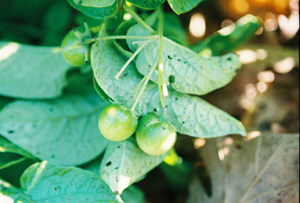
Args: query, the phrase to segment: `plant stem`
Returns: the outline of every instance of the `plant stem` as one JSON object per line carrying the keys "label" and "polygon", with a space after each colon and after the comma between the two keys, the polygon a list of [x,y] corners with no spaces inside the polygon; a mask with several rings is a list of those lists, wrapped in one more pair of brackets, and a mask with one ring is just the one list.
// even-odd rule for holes
{"label": "plant stem", "polygon": [[86,41],[88,44],[91,43],[98,41],[104,40],[108,40],[125,39],[138,39],[136,40],[141,39],[157,39],[158,37],[157,35],[147,36],[133,36],[121,35],[117,35],[115,36],[110,36],[102,37],[94,38],[86,40]]}
{"label": "plant stem", "polygon": [[123,66],[120,71],[119,71],[115,77],[116,80],[117,78],[117,81],[119,77],[127,67],[130,63],[137,55],[146,45],[153,41],[153,39],[152,39],[145,41],[134,53],[127,61]]}
{"label": "plant stem", "polygon": [[153,33],[155,33],[155,32],[147,23],[143,21],[143,19],[138,16],[132,9],[125,4],[124,3],[124,8],[133,18],[134,19],[139,23],[145,27],[147,29]]}
{"label": "plant stem", "polygon": [[132,112],[134,112],[134,110],[140,99],[140,98],[142,95],[145,89],[145,88],[147,85],[152,74],[157,67],[158,61],[157,59],[156,61],[151,68],[151,69],[147,76],[146,77],[145,82],[143,84],[142,88],[139,93],[137,98],[131,109]]}
{"label": "plant stem", "polygon": [[[163,95],[167,96],[168,94],[165,81],[164,79],[163,62],[163,14],[162,9],[163,8],[159,7],[159,28],[158,26],[159,34],[159,43],[158,58],[158,62],[159,66],[158,71],[158,86],[160,98],[161,104],[164,112],[164,116],[166,120],[167,119],[167,115],[166,108],[163,98]],[[162,86],[163,88],[163,93],[162,90]]]}
{"label": "plant stem", "polygon": [[148,76],[144,76],[142,80],[141,80],[139,84],[132,95],[131,98],[135,98],[134,97],[138,91],[141,86],[144,82],[147,77]]}

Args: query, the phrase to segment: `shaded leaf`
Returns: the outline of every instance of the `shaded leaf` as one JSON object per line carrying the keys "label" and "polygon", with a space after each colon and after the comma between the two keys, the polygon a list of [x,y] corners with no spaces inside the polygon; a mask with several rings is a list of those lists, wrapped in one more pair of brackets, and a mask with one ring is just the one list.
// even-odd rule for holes
{"label": "shaded leaf", "polygon": [[99,176],[93,173],[85,171],[81,169],[74,167],[64,167],[57,165],[48,164],[45,160],[44,162],[38,163],[31,166],[24,172],[21,178],[21,186],[24,190],[27,195],[32,199],[32,202],[38,202],[42,201],[47,202],[72,202],[76,203],[89,202],[104,202],[108,203],[113,202],[122,202],[117,194],[113,194],[109,187],[101,180]]}
{"label": "shaded leaf", "polygon": [[144,9],[154,9],[158,7],[158,6],[162,4],[167,0],[149,0],[145,1],[137,0],[126,0],[129,2],[135,5],[136,6],[140,7]]}
{"label": "shaded leaf", "polygon": [[146,202],[144,194],[142,190],[137,187],[133,185],[131,185],[131,186],[124,190],[121,196],[122,200],[126,203],[144,203]]}
{"label": "shaded leaf", "polygon": [[0,198],[1,202],[6,203],[20,202],[23,203],[33,203],[35,202],[31,200],[29,196],[25,194],[22,190],[13,186],[7,182],[3,180],[0,179]]}
{"label": "shaded leaf", "polygon": [[72,0],[77,4],[82,6],[91,7],[98,7],[96,8],[107,7],[112,5],[117,1],[115,0]]}
{"label": "shaded leaf", "polygon": [[188,12],[189,11],[198,5],[203,0],[168,0],[168,2],[173,11],[178,15],[184,13]]}
{"label": "shaded leaf", "polygon": [[92,7],[84,6],[76,4],[73,0],[67,0],[70,5],[75,9],[81,12],[87,16],[92,18],[99,19],[104,19],[114,15],[117,11],[117,6],[118,8],[117,0],[113,5],[101,8]]}
{"label": "shaded leaf", "polygon": [[0,51],[1,55],[0,62],[0,94],[12,97],[31,98],[51,98],[59,96],[62,92],[62,90],[66,83],[65,75],[67,70],[71,68],[64,59],[59,48],[47,47],[38,47],[20,44],[12,42],[0,42]]}
{"label": "shaded leaf", "polygon": [[35,157],[34,157],[29,153],[13,144],[4,138],[0,136],[0,169],[2,169],[23,161],[26,157],[31,159],[35,160]]}
{"label": "shaded leaf", "polygon": [[222,29],[208,37],[204,40],[197,44],[192,46],[191,49],[196,52],[200,52],[200,54],[207,56],[216,56],[231,52],[235,50],[239,46],[250,39],[254,34],[257,29],[261,26],[260,22],[258,18],[252,15],[248,14],[240,19],[234,23]]}
{"label": "shaded leaf", "polygon": [[[230,202],[234,203],[241,202],[296,202],[299,200],[299,134],[264,134],[253,139],[250,137],[246,138],[242,143],[233,142],[232,138],[228,137],[207,140],[206,145],[200,150],[212,180],[212,196],[210,197],[206,194],[202,185],[195,179],[190,188],[190,194],[189,202],[205,202],[209,203],[222,202]],[[241,146],[236,147],[237,143]]]}
{"label": "shaded leaf", "polygon": [[[233,53],[218,57],[211,57],[207,58],[199,55],[191,50],[172,41],[167,38],[164,38],[163,43],[163,53],[164,75],[167,80],[167,86],[169,83],[168,79],[171,75],[176,79],[171,85],[176,91],[193,94],[203,95],[228,84],[236,74],[236,72],[241,66],[238,55],[234,54]],[[146,75],[151,68],[152,64],[154,64],[158,54],[158,41],[156,40],[145,46],[145,47],[138,55],[136,61],[136,67],[141,74]],[[132,36],[137,35],[150,35],[151,33],[140,25],[136,25],[128,30],[128,35]],[[151,76],[151,80],[158,83],[158,72],[153,72],[155,73]],[[132,46],[130,41],[128,41],[130,47],[134,52],[136,47]]]}
{"label": "shaded leaf", "polygon": [[4,107],[0,112],[0,133],[9,140],[29,152],[33,155],[43,160],[48,160],[49,162],[67,165],[76,165],[84,163],[94,158],[104,150],[107,140],[99,133],[97,121],[100,111],[108,104],[99,98],[97,94],[93,93],[88,93],[84,94],[66,94],[60,98],[46,101],[32,100],[15,100]]}
{"label": "shaded leaf", "polygon": [[100,171],[100,175],[102,179],[106,182],[115,193],[122,194],[123,190],[141,178],[145,174],[154,168],[163,161],[165,155],[159,156],[152,156],[145,153],[141,150],[137,144],[135,139],[132,137],[124,141],[118,142],[109,142],[103,159],[101,164]]}
{"label": "shaded leaf", "polygon": [[[237,120],[226,113],[208,103],[200,98],[191,96],[175,91],[170,88],[169,91],[169,97],[164,99],[166,104],[169,121],[173,124],[180,133],[196,137],[212,137],[221,136],[229,134],[238,134],[245,135],[246,133],[242,124]],[[104,92],[113,100],[123,103],[129,107],[132,105],[133,99],[130,97],[142,79],[142,75],[137,72],[132,62],[123,73],[117,81],[114,77],[120,69],[127,59],[115,49],[109,41],[102,41],[94,44],[91,54],[91,63],[93,68],[95,79]],[[139,115],[143,115],[155,109],[161,114],[162,110],[159,98],[159,92],[155,83],[149,82],[146,89],[141,98],[135,110]]]}

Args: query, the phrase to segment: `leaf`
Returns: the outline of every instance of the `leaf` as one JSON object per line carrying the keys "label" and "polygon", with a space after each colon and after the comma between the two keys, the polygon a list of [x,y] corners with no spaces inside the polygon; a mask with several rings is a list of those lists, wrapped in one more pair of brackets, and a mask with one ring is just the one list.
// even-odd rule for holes
{"label": "leaf", "polygon": [[125,188],[126,188],[136,181],[145,174],[154,168],[163,161],[165,155],[159,156],[152,156],[145,153],[140,149],[136,142],[135,138],[132,137],[124,141],[118,142],[109,142],[109,143],[105,152],[104,157],[101,163],[100,170],[100,177],[109,185],[111,189],[114,193],[121,194]]}
{"label": "leaf", "polygon": [[207,203],[224,202],[240,203],[247,202],[298,202],[299,198],[299,134],[264,134],[252,140],[250,136],[241,143],[240,147],[236,147],[238,142],[233,142],[232,138],[228,137],[207,140],[206,145],[201,149],[201,153],[212,180],[212,196],[210,197],[206,194],[202,185],[195,179],[190,188],[190,195],[189,202],[203,202]]}
{"label": "leaf", "polygon": [[59,48],[35,46],[24,45],[12,42],[0,42],[0,85],[0,94],[11,97],[30,98],[51,98],[59,96],[62,92],[63,87],[66,85],[65,73],[71,68],[63,58]]}
{"label": "leaf", "polygon": [[[170,85],[176,90],[180,92],[201,95],[205,94],[228,84],[236,74],[236,72],[241,66],[238,55],[234,54],[230,54],[218,57],[210,57],[208,58],[201,56],[185,47],[178,44],[164,37],[163,44],[163,52],[164,74],[167,81],[167,86],[169,83],[168,79],[171,76],[175,77],[175,81]],[[144,75],[148,75],[147,74],[155,62],[158,52],[158,41],[154,41],[145,46],[145,47],[138,55],[136,61],[136,66],[139,72]],[[149,35],[150,33],[139,25],[136,25],[128,30],[128,35],[132,36],[137,35]],[[153,72],[155,73],[151,76],[151,80],[158,83],[158,72]],[[132,45],[128,45],[132,49],[136,49]]]}
{"label": "leaf", "polygon": [[81,12],[87,16],[92,18],[99,19],[104,19],[113,16],[117,11],[118,6],[117,1],[113,4],[113,5],[101,8],[91,7],[86,6],[78,5],[72,0],[67,0],[70,5],[75,9]]}
{"label": "leaf", "polygon": [[99,8],[111,6],[117,1],[115,0],[73,0],[74,2],[75,3],[82,6],[91,7],[95,7]]}
{"label": "leaf", "polygon": [[131,186],[124,190],[121,196],[122,200],[126,203],[144,203],[146,202],[144,194],[142,190],[137,187],[133,185],[131,185]]}
{"label": "leaf", "polygon": [[4,138],[0,136],[0,169],[2,169],[23,161],[26,157],[31,159],[36,160],[31,154],[11,143],[7,140]]}
{"label": "leaf", "polygon": [[164,13],[164,20],[163,35],[179,44],[186,45],[188,44],[188,37],[185,30],[180,18],[176,15],[173,13]]}
{"label": "leaf", "polygon": [[173,11],[178,15],[185,13],[189,11],[198,5],[203,0],[168,0],[168,2]]}
{"label": "leaf", "polygon": [[48,164],[45,160],[44,162],[34,164],[27,169],[23,174],[21,178],[21,186],[24,190],[27,195],[31,198],[32,202],[75,202],[73,203],[92,202],[106,203],[115,202],[122,202],[119,196],[112,193],[109,187],[101,180],[99,176],[91,172],[88,172],[78,168],[74,167],[64,167],[57,165]]}
{"label": "leaf", "polygon": [[135,5],[136,6],[137,6],[144,9],[154,9],[156,8],[165,2],[167,0],[149,0],[145,1],[137,0],[126,0],[129,2]]}
{"label": "leaf", "polygon": [[12,203],[16,202],[25,203],[33,203],[35,202],[31,200],[22,190],[15,187],[5,181],[0,179],[0,198],[1,202],[6,203]]}
{"label": "leaf", "polygon": [[[239,134],[244,135],[246,134],[245,129],[240,122],[226,113],[208,103],[200,98],[191,96],[175,91],[170,88],[169,91],[169,97],[164,99],[166,104],[169,121],[173,124],[180,133],[196,137],[215,137],[230,134]],[[91,63],[93,68],[95,79],[104,92],[113,100],[119,102],[129,104],[133,102],[131,96],[142,79],[142,77],[136,70],[132,62],[117,81],[114,77],[126,61],[127,59],[114,48],[111,42],[103,41],[94,43],[91,53]],[[155,109],[160,113],[163,111],[160,104],[158,89],[156,84],[149,82],[135,110],[139,115],[143,115]]]}
{"label": "leaf", "polygon": [[9,140],[42,160],[47,160],[52,163],[67,165],[79,165],[93,159],[103,151],[106,145],[107,141],[99,132],[97,122],[100,111],[108,104],[99,98],[97,94],[93,93],[85,94],[66,94],[60,98],[46,101],[34,100],[16,100],[8,104],[0,112],[0,133]]}
{"label": "leaf", "polygon": [[239,46],[250,39],[254,34],[257,29],[261,26],[261,24],[258,18],[252,15],[248,14],[240,19],[235,23],[228,26],[218,31],[199,43],[191,47],[192,50],[196,52],[200,52],[200,54],[208,56],[216,56],[228,53],[234,50]]}

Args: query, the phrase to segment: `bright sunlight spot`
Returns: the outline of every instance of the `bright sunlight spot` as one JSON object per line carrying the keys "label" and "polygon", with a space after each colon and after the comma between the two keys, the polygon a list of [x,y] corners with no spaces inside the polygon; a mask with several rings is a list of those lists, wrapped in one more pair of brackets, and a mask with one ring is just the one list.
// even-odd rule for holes
{"label": "bright sunlight spot", "polygon": [[274,65],[274,69],[276,72],[284,74],[290,72],[293,68],[294,66],[295,68],[295,62],[294,58],[290,57],[288,57],[284,59],[275,63]]}
{"label": "bright sunlight spot", "polygon": [[131,14],[127,13],[126,13],[123,18],[125,20],[130,20],[132,18]]}
{"label": "bright sunlight spot", "polygon": [[206,27],[205,18],[202,14],[198,13],[194,14],[193,14],[190,21],[189,29],[191,34],[196,37],[203,37],[206,31]]}
{"label": "bright sunlight spot", "polygon": [[244,14],[248,12],[249,8],[249,4],[247,0],[232,0],[229,2],[229,6],[230,10],[233,10],[237,12],[237,13]]}
{"label": "bright sunlight spot", "polygon": [[195,139],[193,143],[194,144],[194,148],[197,149],[198,149],[204,146],[206,142],[207,141],[203,138],[197,138],[199,139]]}
{"label": "bright sunlight spot", "polygon": [[123,175],[120,175],[119,177],[119,181],[117,185],[118,185],[118,191],[122,192],[124,189],[128,187],[129,184],[130,186],[130,182],[131,178]]}
{"label": "bright sunlight spot", "polygon": [[228,26],[234,24],[234,21],[233,21],[229,19],[224,19],[226,20],[223,20],[221,24],[221,28],[227,27]]}
{"label": "bright sunlight spot", "polygon": [[259,131],[251,131],[253,132],[249,132],[247,135],[246,140],[251,140],[261,135],[261,132]]}
{"label": "bright sunlight spot", "polygon": [[221,160],[221,161],[225,159],[225,158],[228,154],[230,150],[229,147],[225,147],[223,148],[218,150],[219,159]]}
{"label": "bright sunlight spot", "polygon": [[249,84],[245,86],[245,89],[246,97],[251,100],[255,98],[257,94],[257,92],[256,88],[253,84]]}
{"label": "bright sunlight spot", "polygon": [[274,81],[275,77],[274,73],[271,71],[262,71],[258,73],[257,76],[258,81],[266,82],[270,83]]}
{"label": "bright sunlight spot", "polygon": [[227,145],[228,146],[232,144],[233,144],[233,139],[230,137],[226,138],[223,142],[223,145]]}
{"label": "bright sunlight spot", "polygon": [[264,28],[268,31],[273,31],[277,29],[278,25],[276,17],[273,13],[269,12],[267,13],[266,13],[264,25]]}
{"label": "bright sunlight spot", "polygon": [[239,56],[240,60],[243,64],[247,64],[257,61],[257,53],[249,49],[244,49],[246,50],[241,50],[236,52]]}
{"label": "bright sunlight spot", "polygon": [[12,55],[17,52],[17,51],[20,47],[20,45],[16,43],[10,43],[5,46],[1,48],[0,49],[0,61],[4,60],[8,58]]}
{"label": "bright sunlight spot", "polygon": [[5,196],[1,194],[0,193],[0,198],[1,202],[6,203],[14,203],[15,202],[13,198],[6,196]]}
{"label": "bright sunlight spot", "polygon": [[262,49],[257,49],[259,50],[256,50],[257,57],[259,60],[263,60],[267,58],[268,54],[266,50]]}
{"label": "bright sunlight spot", "polygon": [[257,90],[260,92],[265,92],[266,91],[268,87],[266,83],[262,81],[261,81],[257,83],[256,86]]}

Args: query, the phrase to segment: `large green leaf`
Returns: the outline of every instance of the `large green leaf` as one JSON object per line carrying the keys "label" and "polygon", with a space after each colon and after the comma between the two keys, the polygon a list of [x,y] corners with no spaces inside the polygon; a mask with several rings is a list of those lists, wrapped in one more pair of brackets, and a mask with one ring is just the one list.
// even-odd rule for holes
{"label": "large green leaf", "polygon": [[225,202],[240,203],[277,202],[299,202],[299,134],[263,134],[255,138],[251,137],[259,132],[250,135],[242,141],[238,139],[234,141],[231,137],[226,137],[207,140],[205,146],[199,150],[211,179],[212,191],[211,196],[207,194],[205,189],[206,185],[202,185],[197,178],[193,180],[190,187],[190,193],[189,202],[221,203]]}
{"label": "large green leaf", "polygon": [[76,4],[73,0],[67,0],[70,5],[75,9],[92,18],[98,19],[102,19],[107,18],[115,14],[117,11],[118,5],[116,0],[115,3],[110,6],[104,7],[101,8],[84,6]]}
{"label": "large green leaf", "polygon": [[35,202],[31,200],[31,198],[27,195],[20,189],[13,186],[7,182],[3,180],[0,179],[0,198],[1,202],[6,203],[35,203]]}
{"label": "large green leaf", "polygon": [[87,93],[85,94],[67,94],[57,99],[44,101],[34,100],[15,100],[4,107],[0,112],[0,134],[1,134],[15,144],[21,147],[35,156],[43,160],[47,160],[52,163],[67,165],[76,165],[84,163],[94,158],[102,152],[107,144],[106,139],[99,133],[97,122],[100,111],[108,104],[103,101],[94,93]]}
{"label": "large green leaf", "polygon": [[117,0],[73,0],[76,4],[89,7],[95,7],[99,8],[106,7],[113,5],[116,1]]}
{"label": "large green leaf", "polygon": [[123,202],[118,195],[112,193],[109,187],[102,181],[98,175],[75,167],[65,167],[50,164],[45,161],[43,162],[34,164],[27,169],[23,174],[21,178],[21,186],[25,193],[32,201],[29,202],[47,202],[51,203],[62,202],[71,202],[75,203],[90,202],[108,203],[115,202]]}
{"label": "large green leaf", "polygon": [[189,11],[195,7],[201,2],[203,1],[201,0],[168,0],[168,2],[173,11],[177,14],[178,14],[178,15]]}
{"label": "large green leaf", "polygon": [[23,161],[26,157],[35,160],[35,157],[34,157],[29,153],[21,148],[18,147],[10,142],[6,139],[0,136],[0,169],[2,169]]}
{"label": "large green leaf", "polygon": [[102,179],[106,182],[115,193],[121,194],[125,188],[126,188],[136,181],[163,161],[165,155],[159,156],[152,156],[145,153],[140,149],[136,142],[135,138],[132,137],[124,141],[118,142],[109,142],[103,159],[100,168],[100,175]]}
{"label": "large green leaf", "polygon": [[71,68],[65,61],[62,56],[60,49],[51,47],[38,47],[20,44],[12,42],[0,42],[0,94],[12,97],[31,98],[52,98],[60,95],[64,86],[66,85],[65,75],[67,70]]}
{"label": "large green leaf", "polygon": [[167,0],[149,0],[145,1],[137,0],[126,0],[129,2],[135,5],[144,9],[154,9],[158,7],[158,6],[162,4]]}
{"label": "large green leaf", "polygon": [[228,53],[234,50],[239,46],[250,39],[254,34],[256,30],[260,27],[260,22],[258,18],[252,15],[248,14],[240,19],[234,24],[232,24],[220,30],[199,43],[191,47],[192,50],[201,54],[208,56],[216,56]]}
{"label": "large green leaf", "polygon": [[[164,99],[167,107],[168,118],[180,133],[196,137],[212,137],[221,136],[229,134],[238,134],[245,135],[246,133],[242,124],[237,120],[226,113],[204,101],[200,98],[191,96],[175,91],[171,87],[169,90],[169,97]],[[128,104],[132,102],[131,96],[134,91],[142,79],[142,75],[137,72],[132,62],[123,73],[117,81],[114,77],[120,69],[127,59],[113,47],[112,42],[106,41],[102,41],[94,44],[91,55],[91,61],[96,81],[103,90],[111,99]],[[155,83],[149,82],[146,89],[141,98],[136,108],[137,114],[142,115],[155,109],[160,113],[162,113],[157,86]]]}
{"label": "large green leaf", "polygon": [[[163,53],[164,73],[166,80],[171,76],[174,76],[175,80],[171,85],[176,91],[193,94],[203,95],[228,84],[236,74],[236,72],[241,66],[238,55],[234,54],[230,54],[218,57],[211,57],[207,58],[199,55],[191,50],[172,41],[167,38],[163,38]],[[144,75],[147,75],[151,68],[152,64],[154,64],[158,54],[158,39],[147,45],[138,55],[136,61],[136,66],[139,72]],[[136,25],[128,30],[128,35],[149,35],[151,33],[140,25]],[[158,81],[158,72],[153,72],[155,73],[151,76],[151,80],[157,83]],[[131,41],[128,39],[129,47],[135,52],[136,47],[132,45]],[[166,85],[170,84],[168,80]]]}

